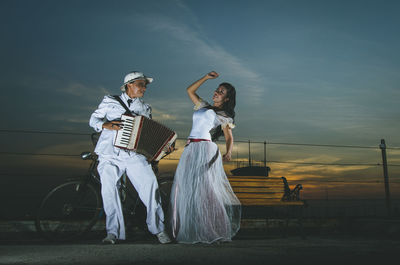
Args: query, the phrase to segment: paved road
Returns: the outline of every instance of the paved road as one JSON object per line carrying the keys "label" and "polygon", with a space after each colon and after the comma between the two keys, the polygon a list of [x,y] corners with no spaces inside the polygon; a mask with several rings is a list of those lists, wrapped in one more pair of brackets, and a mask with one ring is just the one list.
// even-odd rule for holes
{"label": "paved road", "polygon": [[78,264],[91,265],[115,264],[119,265],[126,264],[202,264],[209,265],[216,264],[221,265],[228,264],[232,265],[239,264],[289,264],[293,265],[302,264],[333,264],[337,265],[354,264],[388,264],[395,263],[391,259],[397,260],[400,253],[400,226],[398,220],[358,220],[344,226],[336,222],[315,223],[306,225],[307,229],[307,238],[303,239],[293,229],[287,238],[282,238],[282,234],[278,230],[257,221],[251,224],[243,221],[243,227],[232,242],[212,245],[202,244],[191,245],[175,244],[162,245],[158,243],[155,237],[140,230],[130,230],[129,239],[123,243],[115,245],[103,245],[99,243],[104,234],[104,226],[76,243],[60,244],[52,244],[40,238],[36,232],[31,222],[0,222],[0,264],[15,265],[32,264],[43,265]]}
{"label": "paved road", "polygon": [[40,265],[79,264],[115,264],[119,265],[126,264],[203,264],[207,265],[214,264],[302,264],[314,264],[318,263],[325,264],[371,264],[388,263],[389,259],[397,256],[400,251],[400,240],[383,238],[365,238],[350,236],[310,236],[304,240],[298,237],[291,237],[286,238],[276,237],[250,236],[242,235],[230,243],[212,244],[213,245],[201,244],[191,245],[175,244],[161,245],[152,237],[143,238],[139,240],[133,240],[115,245],[99,245],[98,239],[74,244],[51,244],[41,241],[30,241],[9,243],[0,245],[0,264],[36,264]]}

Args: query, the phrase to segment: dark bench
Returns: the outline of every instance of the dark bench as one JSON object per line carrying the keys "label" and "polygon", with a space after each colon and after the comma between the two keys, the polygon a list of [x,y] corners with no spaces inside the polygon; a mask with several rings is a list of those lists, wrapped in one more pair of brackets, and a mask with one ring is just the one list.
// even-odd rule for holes
{"label": "dark bench", "polygon": [[298,184],[291,190],[285,177],[278,178],[274,177],[258,176],[229,176],[228,178],[233,190],[240,201],[243,209],[242,214],[243,218],[264,218],[269,219],[278,218],[285,222],[284,233],[286,237],[290,219],[296,220],[299,226],[302,237],[304,237],[302,220],[303,214],[303,210],[306,205],[305,201],[300,199],[300,192],[302,189],[302,185]]}

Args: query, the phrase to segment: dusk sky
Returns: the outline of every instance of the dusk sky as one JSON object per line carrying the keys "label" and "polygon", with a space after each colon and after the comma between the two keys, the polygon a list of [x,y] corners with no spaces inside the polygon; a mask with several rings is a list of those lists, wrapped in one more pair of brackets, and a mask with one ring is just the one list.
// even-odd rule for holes
{"label": "dusk sky", "polygon": [[[207,1],[182,0],[154,1],[2,1],[0,3],[1,24],[0,61],[3,123],[1,129],[91,133],[92,129],[88,125],[89,117],[106,94],[119,94],[124,75],[131,70],[138,70],[155,79],[149,86],[144,99],[153,106],[153,117],[177,131],[180,138],[187,138],[191,127],[192,104],[186,95],[185,88],[206,73],[214,70],[221,74],[218,79],[208,81],[198,92],[205,100],[211,100],[213,90],[222,82],[231,82],[237,88],[236,127],[233,132],[236,140],[323,144],[378,146],[382,138],[390,147],[400,147],[400,52],[400,1],[339,0],[330,1],[287,0]],[[318,162],[381,163],[380,151],[292,148],[285,146],[272,145],[268,152],[269,160]],[[12,135],[3,134],[2,152],[45,152],[79,154],[88,142],[87,137],[62,139],[55,139],[16,133]],[[348,167],[343,169],[346,173],[324,167],[295,172],[289,165],[270,164],[281,175],[323,176],[322,172],[331,177],[349,175]],[[388,155],[390,164],[400,164],[400,150],[391,150]],[[371,169],[359,167],[352,170],[368,170],[368,176],[382,176],[381,167]],[[10,157],[3,155],[3,167],[16,165]],[[398,180],[400,168],[391,168],[392,178]],[[235,146],[245,158],[247,145]],[[24,162],[33,166],[32,158],[25,157]]]}

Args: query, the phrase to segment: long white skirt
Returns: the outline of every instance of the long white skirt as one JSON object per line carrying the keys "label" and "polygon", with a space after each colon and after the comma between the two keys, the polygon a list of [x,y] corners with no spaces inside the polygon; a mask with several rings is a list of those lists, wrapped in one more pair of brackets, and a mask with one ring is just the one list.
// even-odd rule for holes
{"label": "long white skirt", "polygon": [[237,198],[232,189],[224,171],[221,155],[217,145],[212,142],[203,141],[201,142],[193,142],[186,146],[180,159],[175,175],[174,181],[171,192],[170,211],[170,219],[172,223],[172,233],[175,239],[181,243],[211,243],[217,241],[230,241],[240,228],[241,208],[240,202]]}

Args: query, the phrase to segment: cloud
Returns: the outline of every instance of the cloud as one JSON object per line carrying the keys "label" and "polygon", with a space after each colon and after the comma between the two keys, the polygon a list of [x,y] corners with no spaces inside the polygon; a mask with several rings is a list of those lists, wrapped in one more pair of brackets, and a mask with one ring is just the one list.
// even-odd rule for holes
{"label": "cloud", "polygon": [[167,126],[173,130],[177,133],[179,138],[182,137],[186,137],[191,127],[192,121],[192,113],[193,105],[188,101],[176,101],[170,104],[166,104],[164,99],[152,99],[147,102],[151,104],[153,115],[153,119]]}
{"label": "cloud", "polygon": [[59,92],[75,96],[81,97],[94,98],[97,96],[103,96],[107,94],[110,94],[108,90],[101,86],[96,87],[88,86],[85,85],[78,82],[70,82],[70,83],[63,87],[61,87],[57,89]]}
{"label": "cloud", "polygon": [[169,114],[164,112],[164,111],[157,109],[156,110],[153,106],[152,111],[153,118],[154,120],[165,121],[174,121],[178,119],[179,118],[175,115]]}
{"label": "cloud", "polygon": [[196,55],[199,63],[205,61],[209,65],[223,70],[225,75],[233,76],[237,79],[246,84],[247,98],[250,102],[256,103],[260,103],[260,97],[264,91],[264,82],[259,74],[249,68],[238,58],[222,47],[218,44],[208,38],[206,34],[201,30],[201,26],[196,23],[192,27],[187,23],[183,23],[177,20],[159,14],[153,15],[148,14],[141,19],[150,30],[163,33],[171,37],[181,45],[185,45],[190,46],[191,56]]}

